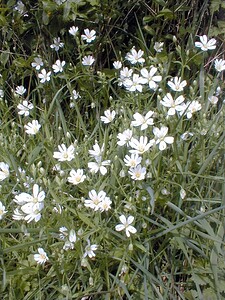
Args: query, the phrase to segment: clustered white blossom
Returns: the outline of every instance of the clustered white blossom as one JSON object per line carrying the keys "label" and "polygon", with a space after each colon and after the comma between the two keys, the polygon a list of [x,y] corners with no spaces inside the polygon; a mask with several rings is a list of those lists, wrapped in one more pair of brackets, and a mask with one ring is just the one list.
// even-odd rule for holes
{"label": "clustered white blossom", "polygon": [[17,194],[13,200],[18,206],[14,211],[13,215],[13,219],[16,220],[24,220],[28,222],[26,223],[29,223],[34,220],[36,222],[38,222],[41,218],[41,211],[43,210],[44,206],[45,192],[40,190],[40,188],[37,184],[33,184],[33,193],[32,195],[28,193],[24,192]]}
{"label": "clustered white blossom", "polygon": [[[151,110],[147,107],[142,111],[136,111],[131,118],[129,128],[123,128],[117,135],[117,145],[124,148],[124,152],[121,162],[124,168],[120,171],[121,177],[125,175],[125,169],[131,180],[142,181],[148,178],[148,169],[151,162],[147,163],[146,155],[151,151],[163,151],[167,149],[173,150],[174,137],[170,135],[170,126],[165,125],[169,117],[180,117],[189,119],[203,107],[197,99],[185,102],[185,97],[182,93],[188,82],[181,77],[175,76],[166,82],[171,92],[167,92],[159,99],[159,109],[167,111],[167,116],[161,125],[157,119],[157,109]],[[89,170],[89,175],[80,166],[83,162],[76,162],[76,144],[71,144],[67,147],[66,142],[58,145],[58,151],[53,151],[53,156],[58,162],[53,170],[66,177],[67,185],[75,189],[82,188],[82,184],[90,182],[90,177],[104,176],[112,170],[109,166],[113,166],[112,159],[107,159],[107,148],[105,144],[100,145],[96,140],[93,148],[88,151],[91,160],[86,163]],[[147,64],[148,60],[141,49],[137,50],[133,47],[125,56],[125,61],[130,67],[123,66],[124,61],[115,61],[113,65],[118,75],[118,85],[124,88],[129,92],[140,92],[146,91],[152,93],[158,91],[162,93],[160,87],[163,80],[159,66]],[[13,220],[23,220],[29,223],[33,221],[38,222],[41,218],[44,207],[45,193],[37,183],[33,184],[32,193],[22,192],[15,194],[13,201],[17,206],[13,211]],[[98,191],[93,188],[89,191],[87,199],[82,198],[84,207],[107,215],[114,204],[101,186]],[[49,82],[52,76],[58,77],[57,73],[63,72],[66,62],[58,58],[51,67],[53,72],[46,69],[42,58],[37,54],[30,65],[36,70],[41,83]],[[75,230],[62,226],[59,230],[59,239],[64,242],[63,250],[73,250],[78,239]],[[133,226],[134,216],[121,214],[119,217],[120,223],[115,226],[116,231],[124,231],[128,238],[138,230]],[[200,37],[200,42],[195,42],[195,46],[203,51],[216,49],[216,41],[204,35]],[[104,111],[99,120],[108,126],[113,126],[113,122],[118,113],[111,108]],[[96,256],[95,252],[99,246],[90,242],[89,237],[82,256],[84,266],[86,257],[92,259]],[[86,28],[81,36],[82,46],[86,47],[96,39],[96,31]],[[19,115],[27,117],[35,106],[26,99],[17,105]],[[36,135],[42,126],[36,119],[24,125],[25,132],[30,135]],[[43,248],[37,248],[38,253],[34,254],[34,260],[39,264],[45,264],[49,259]],[[9,165],[0,161],[0,181],[3,181],[10,176]],[[92,66],[96,59],[91,55],[86,55],[80,59],[83,66]],[[53,43],[49,47],[57,52],[65,45],[58,37],[53,39]],[[225,69],[225,60],[216,59],[214,63],[216,71],[221,72]],[[17,99],[22,99],[27,89],[21,85],[16,87],[15,92]],[[158,53],[163,51],[164,42],[155,42],[153,48]],[[71,26],[68,31],[70,35],[77,38],[79,27]],[[78,100],[81,96],[77,90],[70,90],[71,100]],[[0,200],[0,221],[8,211]],[[180,138],[184,141],[194,134],[185,131]],[[212,95],[208,99],[212,104],[216,104],[218,100],[217,96]],[[60,214],[63,210],[63,206],[59,204],[52,209]],[[183,200],[186,196],[186,191],[181,188],[180,195]],[[30,183],[24,187],[30,190]],[[63,164],[67,165],[67,170],[63,169]],[[164,194],[169,194],[165,188]],[[18,7],[14,9],[19,11]]]}
{"label": "clustered white blossom", "polygon": [[91,190],[89,193],[89,199],[87,199],[84,201],[84,205],[89,208],[93,209],[94,211],[98,211],[98,210],[102,212],[105,211],[109,211],[107,210],[111,209],[111,204],[112,202],[109,197],[107,197],[105,192],[103,191],[102,190],[97,193],[95,190]]}

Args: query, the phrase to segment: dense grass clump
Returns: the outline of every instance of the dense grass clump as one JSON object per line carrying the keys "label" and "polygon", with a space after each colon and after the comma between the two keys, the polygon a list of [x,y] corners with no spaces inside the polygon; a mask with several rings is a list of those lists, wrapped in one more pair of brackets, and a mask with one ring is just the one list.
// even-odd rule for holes
{"label": "dense grass clump", "polygon": [[0,216],[1,228],[0,259],[1,293],[2,299],[78,299],[83,300],[136,299],[224,299],[225,260],[224,241],[225,179],[224,168],[225,132],[224,81],[225,61],[223,55],[223,20],[224,4],[220,1],[184,1],[176,5],[171,0],[140,1],[57,0],[35,1],[13,1],[4,1],[0,10],[0,186]]}

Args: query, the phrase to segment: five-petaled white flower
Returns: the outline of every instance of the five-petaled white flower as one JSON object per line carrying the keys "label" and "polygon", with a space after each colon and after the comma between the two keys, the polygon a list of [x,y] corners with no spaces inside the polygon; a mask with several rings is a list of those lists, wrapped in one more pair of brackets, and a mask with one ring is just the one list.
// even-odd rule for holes
{"label": "five-petaled white flower", "polygon": [[2,216],[8,212],[5,210],[5,206],[3,205],[1,201],[0,202],[0,220],[4,217]]}
{"label": "five-petaled white flower", "polygon": [[103,123],[107,124],[113,121],[115,117],[116,113],[113,109],[113,111],[107,110],[105,112],[104,110],[104,115],[106,116],[101,116],[100,118]]}
{"label": "five-petaled white flower", "polygon": [[15,196],[14,200],[13,201],[19,205],[23,205],[27,203],[34,203],[32,204],[38,203],[42,203],[44,201],[45,197],[45,192],[40,190],[39,186],[36,184],[34,184],[33,187],[33,193],[32,195],[23,192]]}
{"label": "five-petaled white flower", "polygon": [[141,126],[141,130],[145,130],[149,125],[153,125],[154,123],[153,118],[150,117],[152,117],[154,113],[153,111],[149,111],[145,116],[140,114],[141,113],[135,113],[133,116],[135,120],[131,122],[131,125],[134,126]]}
{"label": "five-petaled white flower", "polygon": [[89,55],[88,56],[84,56],[84,58],[82,58],[82,64],[85,66],[90,66],[94,63],[95,59],[94,60],[93,56]]}
{"label": "five-petaled white flower", "polygon": [[149,72],[148,71],[146,68],[142,68],[140,72],[141,72],[142,77],[144,78],[143,82],[148,84],[150,89],[155,90],[158,88],[157,82],[160,82],[162,80],[162,76],[160,75],[155,75],[156,71],[157,73],[157,68],[152,66]]}
{"label": "five-petaled white flower", "polygon": [[96,256],[97,255],[93,252],[97,250],[98,246],[99,245],[93,244],[91,246],[90,241],[91,240],[87,239],[87,246],[85,248],[85,252],[83,256],[84,259],[87,255],[89,258],[92,258]]}
{"label": "five-petaled white flower", "polygon": [[141,166],[140,164],[136,166],[129,169],[128,173],[130,174],[132,179],[137,180],[141,180],[145,179],[146,172],[146,168]]}
{"label": "five-petaled white flower", "polygon": [[183,91],[184,88],[187,84],[186,80],[181,81],[181,77],[176,77],[174,78],[167,83],[172,90],[175,91]]}
{"label": "five-petaled white flower", "polygon": [[101,174],[104,175],[107,173],[107,169],[108,168],[104,167],[110,165],[111,161],[109,160],[102,161],[102,158],[100,157],[95,157],[96,162],[90,162],[88,163],[88,167],[92,173],[97,173],[99,170]]}
{"label": "five-petaled white flower", "polygon": [[64,43],[60,41],[60,37],[55,38],[53,40],[53,44],[50,45],[50,48],[55,49],[55,51],[57,51],[64,46]]}
{"label": "five-petaled white flower", "polygon": [[195,46],[199,48],[201,48],[202,51],[206,51],[215,49],[216,47],[216,40],[213,38],[209,40],[208,41],[208,37],[205,35],[201,36],[199,36],[200,40],[200,42],[195,42]]}
{"label": "five-petaled white flower", "polygon": [[46,253],[43,248],[38,248],[38,254],[34,254],[34,260],[39,264],[43,264],[47,261],[49,260],[49,259]]}
{"label": "five-petaled white flower", "polygon": [[63,70],[64,65],[65,67],[65,61],[62,61],[62,63],[59,59],[57,60],[56,60],[55,64],[52,65],[53,71],[56,73],[64,71]]}
{"label": "five-petaled white flower", "polygon": [[215,68],[218,72],[220,72],[224,70],[225,70],[225,60],[221,59],[216,59],[214,64]]}
{"label": "five-petaled white flower", "polygon": [[17,107],[19,110],[18,114],[21,115],[28,116],[30,112],[30,109],[31,111],[34,107],[32,103],[30,103],[26,100],[24,100],[21,105],[21,102]]}
{"label": "five-petaled white flower", "polygon": [[170,136],[166,136],[168,132],[168,127],[164,126],[163,125],[160,129],[156,127],[153,128],[153,133],[155,136],[154,141],[155,139],[156,146],[158,143],[159,147],[160,152],[161,151],[167,148],[167,144],[172,144],[174,142],[174,138]]}
{"label": "five-petaled white flower", "polygon": [[126,129],[123,133],[119,133],[117,136],[118,140],[117,144],[120,146],[128,145],[130,140],[131,140],[132,136],[132,130],[128,129]]}
{"label": "five-petaled white flower", "polygon": [[35,57],[34,60],[35,61],[31,63],[31,66],[37,70],[41,70],[40,69],[44,64],[42,58],[38,56],[39,57]]}
{"label": "five-petaled white flower", "polygon": [[133,69],[128,69],[128,67],[123,67],[123,68],[120,72],[120,79],[123,80],[127,78],[130,78],[131,77],[133,73]]}
{"label": "five-petaled white flower", "polygon": [[104,151],[104,142],[101,148],[97,142],[96,141],[94,147],[93,145],[93,150],[90,150],[88,151],[91,156],[95,158],[97,157],[97,158],[101,157]]}
{"label": "five-petaled white flower", "polygon": [[91,32],[89,29],[85,29],[84,32],[85,33],[81,35],[81,38],[87,42],[87,43],[91,43],[94,39],[95,41],[96,36],[96,32],[95,30],[91,30]]}
{"label": "five-petaled white flower", "polygon": [[50,81],[51,71],[48,72],[44,69],[42,69],[40,73],[38,75],[39,79],[40,77],[40,82],[43,83]]}
{"label": "five-petaled white flower", "polygon": [[83,169],[79,169],[75,170],[73,168],[70,172],[70,176],[68,178],[68,182],[73,184],[74,185],[78,185],[78,184],[83,182],[86,178],[86,174],[85,176],[84,173]]}
{"label": "five-petaled white flower", "polygon": [[17,220],[21,220],[23,219],[27,221],[28,223],[32,221],[33,219],[36,223],[40,220],[41,216],[41,211],[44,207],[45,192],[44,191],[40,191],[38,184],[34,184],[33,189],[33,195],[28,194],[23,192],[18,195],[17,194],[13,200],[13,201],[19,205],[21,210],[21,212],[18,208],[14,210],[14,212],[13,219]]}
{"label": "five-petaled white flower", "polygon": [[76,36],[77,33],[79,29],[76,25],[76,28],[75,26],[71,26],[73,27],[70,27],[69,32],[71,35]]}
{"label": "five-petaled white flower", "polygon": [[26,88],[25,87],[21,85],[22,86],[17,86],[15,92],[17,94],[21,96],[24,94],[25,94],[26,90]]}
{"label": "five-petaled white flower", "polygon": [[131,92],[137,91],[142,92],[143,86],[144,83],[145,85],[145,81],[146,82],[144,78],[139,76],[138,74],[133,74],[132,78],[128,78],[124,79],[123,84],[126,88],[129,91],[133,91]]}
{"label": "five-petaled white flower", "polygon": [[39,122],[36,120],[32,120],[32,122],[30,122],[26,125],[24,126],[25,130],[26,133],[30,135],[36,135],[39,131],[41,127],[41,123],[40,125]]}
{"label": "five-petaled white flower", "polygon": [[132,216],[128,216],[127,220],[126,217],[123,215],[122,215],[119,217],[121,224],[116,225],[115,227],[116,231],[120,231],[125,230],[127,237],[130,237],[130,233],[135,234],[137,232],[136,228],[129,224],[132,224],[134,220],[134,217]]}
{"label": "five-petaled white flower", "polygon": [[125,156],[124,161],[126,166],[133,168],[140,164],[142,160],[142,156],[141,158],[137,153],[133,153],[133,154],[130,155],[132,156],[127,155]]}
{"label": "five-petaled white flower", "polygon": [[185,99],[181,94],[175,101],[170,93],[167,93],[166,96],[164,96],[163,100],[160,101],[161,104],[169,109],[167,113],[168,117],[169,116],[175,115],[176,111],[179,112],[180,112],[184,111],[186,107],[184,103],[183,103]]}
{"label": "five-petaled white flower", "polygon": [[186,103],[187,110],[186,111],[186,115],[188,119],[190,119],[194,113],[200,110],[201,110],[202,107],[200,103],[196,100],[195,100],[191,102],[190,101]]}
{"label": "five-petaled white flower", "polygon": [[85,207],[88,207],[94,210],[94,211],[98,211],[98,210],[102,211],[106,210],[104,208],[104,204],[107,203],[108,203],[107,206],[109,206],[108,210],[110,207],[111,201],[109,197],[107,197],[105,192],[101,190],[98,194],[95,190],[91,190],[89,193],[89,198],[91,199],[86,199],[84,202]]}
{"label": "five-petaled white flower", "polygon": [[129,143],[129,144],[133,149],[128,151],[131,153],[133,153],[142,154],[147,151],[153,146],[154,142],[155,141],[151,140],[148,143],[148,138],[146,136],[142,136],[141,135],[140,140],[134,138],[133,137]]}
{"label": "five-petaled white flower", "polygon": [[0,181],[2,181],[8,177],[9,177],[10,174],[9,169],[9,165],[4,162],[0,162]]}
{"label": "five-petaled white flower", "polygon": [[129,54],[128,52],[125,58],[133,64],[140,63],[144,63],[145,61],[146,60],[142,57],[144,53],[142,50],[139,50],[138,53],[134,47],[130,50]]}
{"label": "five-petaled white flower", "polygon": [[68,148],[64,145],[66,144],[60,144],[62,145],[58,145],[59,152],[54,152],[53,157],[54,158],[58,159],[57,160],[62,162],[63,161],[71,161],[75,157],[74,153],[75,149],[73,145],[70,145]]}

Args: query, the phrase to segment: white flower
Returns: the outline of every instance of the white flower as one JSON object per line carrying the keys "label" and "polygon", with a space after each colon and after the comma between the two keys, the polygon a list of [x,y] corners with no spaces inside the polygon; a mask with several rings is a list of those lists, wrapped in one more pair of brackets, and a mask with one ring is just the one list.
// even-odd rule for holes
{"label": "white flower", "polygon": [[2,181],[6,179],[8,177],[9,177],[10,174],[9,169],[9,165],[4,162],[0,162],[0,181]]}
{"label": "white flower", "polygon": [[40,213],[44,206],[43,202],[39,203],[35,203],[35,204],[28,202],[30,203],[24,204],[26,205],[21,206],[21,211],[27,215],[25,217],[24,215],[24,220],[26,220],[28,224],[29,223],[34,220],[36,222],[38,222],[41,218],[41,213]]}
{"label": "white flower", "polygon": [[144,53],[142,50],[140,50],[137,52],[135,48],[132,48],[129,53],[128,52],[125,58],[129,61],[131,62],[131,64],[142,63],[146,62],[145,61],[144,57],[143,59],[142,57]]}
{"label": "white flower", "polygon": [[[1,88],[0,90],[0,98],[1,100],[4,96],[4,92]],[[0,77],[1,77],[1,76],[0,75]]]}
{"label": "white flower", "polygon": [[163,125],[160,129],[156,127],[153,128],[153,132],[155,136],[154,140],[155,140],[156,145],[159,144],[159,150],[161,151],[167,148],[167,144],[172,144],[174,142],[174,138],[169,136],[166,136],[168,132],[168,127],[164,126]]}
{"label": "white flower", "polygon": [[98,205],[98,209],[102,212],[105,211],[109,211],[107,210],[111,209],[111,204],[112,202],[109,197],[104,197]]}
{"label": "white flower", "polygon": [[[17,3],[14,9],[20,13],[21,15],[24,14],[25,8],[25,6],[22,1],[17,1]],[[27,13],[26,16],[28,16]]]}
{"label": "white flower", "polygon": [[131,153],[133,153],[142,154],[147,151],[153,146],[154,142],[153,140],[150,140],[150,142],[148,142],[148,138],[146,136],[142,136],[141,135],[140,140],[138,140],[134,138],[133,137],[129,143],[129,144],[133,149],[128,151]]}
{"label": "white flower", "polygon": [[187,140],[194,135],[192,132],[189,132],[187,131],[182,134],[180,135],[182,136],[180,136],[182,140],[186,141]]}
{"label": "white flower", "polygon": [[91,246],[90,241],[91,240],[87,239],[87,246],[85,248],[85,252],[83,256],[84,259],[87,255],[89,258],[92,258],[96,256],[94,252],[96,249],[97,251],[98,245],[94,244],[92,245]]}
{"label": "white flower", "polygon": [[130,174],[132,179],[137,180],[141,180],[145,179],[146,172],[146,168],[141,166],[142,165],[138,165],[134,167],[129,169],[128,173]]}
{"label": "white flower", "polygon": [[149,72],[148,71],[146,68],[142,68],[140,72],[141,72],[141,74],[144,79],[144,81],[143,82],[148,84],[150,89],[155,90],[157,89],[158,85],[157,86],[156,82],[160,82],[162,80],[162,76],[158,75],[155,76],[156,71],[157,73],[157,68],[152,66]]}
{"label": "white flower", "polygon": [[70,26],[69,32],[71,35],[76,36],[77,33],[79,29],[78,27],[72,26],[71,28]]}
{"label": "white flower", "polygon": [[224,70],[225,70],[225,60],[221,59],[216,59],[214,64],[215,68],[218,72],[220,72]]}
{"label": "white flower", "polygon": [[133,126],[141,126],[141,130],[147,129],[149,125],[153,125],[154,123],[153,118],[151,118],[154,113],[153,111],[150,111],[144,116],[139,113],[135,113],[133,116],[135,120],[136,121],[132,121],[131,124]]}
{"label": "white flower", "polygon": [[208,41],[208,37],[205,35],[201,36],[199,36],[200,40],[200,42],[195,42],[195,46],[201,48],[202,51],[206,51],[215,49],[216,47],[216,40],[213,38],[209,40]]}
{"label": "white flower", "polygon": [[34,254],[34,260],[39,264],[43,264],[47,261],[49,260],[49,259],[46,253],[43,248],[38,248],[38,254]]}
{"label": "white flower", "polygon": [[57,203],[56,206],[53,207],[52,211],[55,213],[61,214],[64,208],[63,209],[63,205],[62,207],[61,205]]}
{"label": "white flower", "polygon": [[84,56],[84,58],[82,60],[82,64],[85,66],[90,66],[94,63],[95,59],[94,60],[93,56],[89,55],[88,56]]}
{"label": "white flower", "polygon": [[41,126],[37,120],[32,120],[32,122],[30,122],[26,125],[24,126],[25,130],[26,133],[31,135],[35,135],[37,132],[38,134],[38,132],[41,127]]}
{"label": "white flower", "polygon": [[104,191],[100,191],[97,195],[97,192],[95,190],[91,190],[89,193],[89,198],[91,199],[86,199],[84,202],[85,207],[88,207],[94,210],[95,211],[99,210],[99,205],[102,201],[106,200],[104,199],[109,197],[106,197],[106,193]]}
{"label": "white flower", "polygon": [[14,220],[24,220],[24,214],[17,208],[16,208],[13,213],[12,218]]}
{"label": "white flower", "polygon": [[68,148],[64,145],[66,144],[60,144],[62,145],[58,145],[59,152],[54,152],[53,157],[54,158],[58,159],[58,161],[70,161],[75,158],[74,152],[75,150],[73,145],[70,145]]}
{"label": "white flower", "polygon": [[40,202],[38,203],[42,203],[44,201],[45,197],[45,192],[40,190],[39,186],[36,184],[34,184],[33,187],[33,195],[27,194],[29,193],[23,193],[25,192],[18,194],[20,195],[16,195],[13,201],[20,205],[25,205],[23,204],[29,203],[29,202],[34,204]]}
{"label": "white flower", "polygon": [[93,150],[90,150],[88,151],[91,156],[95,158],[98,157],[96,158],[100,158],[102,155],[104,151],[104,142],[101,148],[100,147],[96,141],[94,147],[93,145]]}
{"label": "white flower", "polygon": [[107,169],[108,168],[104,167],[110,165],[110,160],[103,161],[102,162],[101,157],[95,157],[96,161],[97,162],[90,162],[88,163],[88,167],[92,173],[97,173],[99,170],[101,174],[104,175],[107,173]]}
{"label": "white flower", "polygon": [[63,70],[64,64],[65,66],[65,61],[62,61],[62,63],[59,59],[55,62],[56,63],[52,65],[53,71],[56,73],[64,71]]}
{"label": "white flower", "polygon": [[40,82],[43,83],[50,81],[51,71],[48,72],[44,69],[42,69],[40,73],[38,75],[39,79],[40,77]]}
{"label": "white flower", "polygon": [[17,203],[20,207],[21,211],[17,208],[18,209],[14,210],[13,219],[18,220],[26,220],[28,223],[34,220],[37,222],[40,220],[41,216],[41,211],[44,207],[45,192],[43,191],[39,191],[39,186],[36,184],[34,184],[33,189],[33,195],[28,194],[23,192],[18,195],[17,194],[13,200],[13,201]]}
{"label": "white flower", "polygon": [[117,70],[121,69],[122,67],[122,63],[120,61],[116,61],[113,63],[113,67]]}
{"label": "white flower", "polygon": [[106,116],[102,116],[100,117],[101,121],[105,123],[106,124],[110,123],[111,122],[112,122],[115,117],[116,113],[113,109],[112,113],[110,110],[106,110],[105,112],[104,110],[104,115]]}
{"label": "white flower", "polygon": [[60,231],[59,237],[61,240],[65,240],[68,235],[68,229],[64,226],[63,226],[59,228],[59,233]]}
{"label": "white flower", "polygon": [[3,205],[1,201],[0,202],[0,220],[4,217],[2,216],[8,212],[5,210],[5,206]]}
{"label": "white flower", "polygon": [[65,250],[74,249],[74,243],[75,243],[77,239],[76,235],[75,230],[72,229],[71,231],[70,229],[69,236],[67,232],[66,235],[68,235],[68,240],[66,240],[64,245],[63,248]]}
{"label": "white flower", "polygon": [[182,200],[186,197],[186,192],[182,187],[180,191],[180,196]]}
{"label": "white flower", "polygon": [[132,224],[134,220],[134,217],[132,216],[128,216],[127,220],[126,217],[123,215],[122,215],[119,217],[121,224],[116,225],[115,227],[116,231],[120,231],[125,230],[127,237],[130,237],[130,233],[135,234],[137,232],[136,228],[129,224]]}
{"label": "white flower", "polygon": [[53,40],[53,44],[50,45],[50,48],[55,49],[55,51],[57,51],[64,46],[64,43],[60,42],[60,37],[55,38]]}
{"label": "white flower", "polygon": [[32,103],[30,103],[26,100],[24,100],[21,105],[20,103],[17,107],[20,111],[17,113],[20,115],[28,116],[29,115],[29,111],[33,109],[34,107]]}
{"label": "white flower", "polygon": [[15,92],[16,93],[18,93],[16,94],[23,96],[21,95],[25,94],[26,90],[27,89],[23,87],[25,86],[20,85],[22,86],[17,86]]}
{"label": "white flower", "polygon": [[133,70],[131,69],[126,68],[128,67],[123,67],[123,68],[120,72],[120,79],[123,80],[126,78],[130,78],[132,76],[133,72]]}
{"label": "white flower", "polygon": [[132,80],[131,78],[128,78],[124,79],[123,84],[126,88],[129,91],[133,91],[131,92],[137,91],[142,92],[142,90],[143,86],[141,85],[145,84],[145,80],[142,76],[141,78],[138,74],[133,74]]}
{"label": "white flower", "polygon": [[117,136],[117,137],[119,140],[117,143],[119,146],[128,145],[130,140],[131,140],[132,136],[132,130],[128,129],[126,129],[123,133],[119,133]]}
{"label": "white flower", "polygon": [[42,58],[40,58],[39,56],[34,58],[34,62],[31,63],[31,66],[37,70],[41,70],[40,69],[44,64],[42,60]]}
{"label": "white flower", "polygon": [[68,182],[73,184],[74,185],[78,185],[78,184],[83,182],[86,178],[86,175],[84,175],[83,169],[79,169],[75,170],[73,168],[70,172],[70,177],[68,177]]}
{"label": "white flower", "polygon": [[172,90],[175,91],[183,91],[183,89],[187,84],[186,80],[182,81],[181,82],[181,77],[176,77],[174,78],[167,83]]}
{"label": "white flower", "polygon": [[187,107],[186,114],[187,118],[190,119],[194,113],[200,110],[201,110],[202,107],[200,103],[196,100],[195,100],[191,102],[189,102],[191,101],[187,102],[186,107]]}
{"label": "white flower", "polygon": [[173,98],[171,94],[169,93],[167,93],[165,97],[159,102],[164,106],[169,108],[169,109],[167,113],[168,117],[169,116],[175,115],[176,111],[179,112],[184,111],[186,106],[185,106],[183,102],[184,102],[185,98],[181,95],[175,100]]}
{"label": "white flower", "polygon": [[163,51],[163,48],[164,42],[155,42],[154,46],[154,50],[159,53]]}
{"label": "white flower", "polygon": [[217,98],[219,97],[214,96],[210,96],[209,98],[208,96],[208,100],[212,103],[210,104],[216,105],[219,99]]}
{"label": "white flower", "polygon": [[78,100],[76,99],[81,98],[80,94],[78,94],[80,93],[75,90],[72,90],[72,96],[69,98],[72,100]]}
{"label": "white flower", "polygon": [[141,163],[142,159],[142,157],[140,157],[137,153],[133,153],[132,155],[131,153],[131,156],[126,155],[124,159],[124,161],[126,166],[134,168],[135,167]]}
{"label": "white flower", "polygon": [[94,39],[95,41],[96,36],[96,32],[95,30],[91,30],[91,32],[89,29],[85,29],[84,32],[83,36],[82,34],[81,37],[84,41],[85,40],[87,43],[91,43]]}

